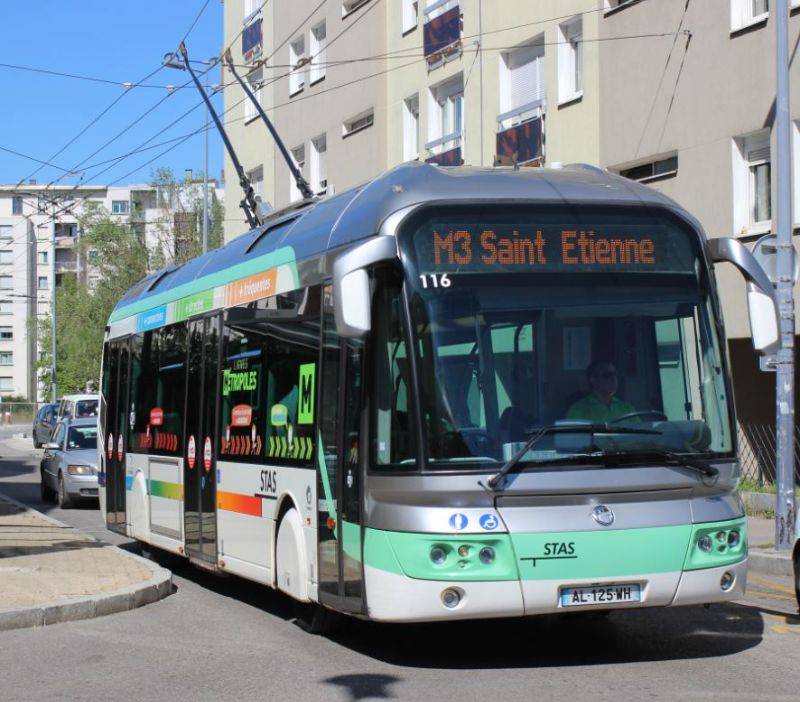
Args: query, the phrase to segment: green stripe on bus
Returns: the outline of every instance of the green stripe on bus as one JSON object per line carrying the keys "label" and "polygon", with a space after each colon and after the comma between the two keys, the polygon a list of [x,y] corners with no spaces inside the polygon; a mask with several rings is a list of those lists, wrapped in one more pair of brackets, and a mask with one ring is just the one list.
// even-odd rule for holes
{"label": "green stripe on bus", "polygon": [[150,495],[174,500],[182,500],[183,494],[182,486],[179,484],[168,482],[154,480],[150,480],[148,484]]}
{"label": "green stripe on bus", "polygon": [[299,280],[294,249],[288,246],[270,253],[186,283],[177,287],[156,295],[145,298],[117,308],[112,312],[109,321],[113,322],[129,317],[146,310],[206,291],[212,291],[216,286],[224,285],[257,272],[284,265],[289,267],[292,273],[295,287],[299,286]]}
{"label": "green stripe on bus", "polygon": [[[365,564],[386,571],[418,579],[471,581],[484,580],[571,580],[624,577],[717,567],[739,562],[746,557],[745,520],[741,518],[724,522],[632,529],[553,533],[487,534],[427,534],[366,530],[364,549]],[[697,544],[702,535],[711,535],[715,545],[710,553],[702,551]],[[496,554],[490,566],[480,560],[480,549],[490,546]],[[444,563],[433,563],[431,552],[436,546],[445,553]],[[727,535],[734,529],[739,531],[739,543],[734,547],[728,546]],[[459,556],[458,546],[466,546],[466,556]],[[726,534],[724,544],[720,533]]]}

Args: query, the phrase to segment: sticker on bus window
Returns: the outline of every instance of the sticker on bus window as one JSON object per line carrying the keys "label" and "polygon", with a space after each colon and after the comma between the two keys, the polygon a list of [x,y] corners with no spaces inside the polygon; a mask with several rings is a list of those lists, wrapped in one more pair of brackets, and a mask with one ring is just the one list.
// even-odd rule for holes
{"label": "sticker on bus window", "polygon": [[108,437],[107,450],[108,459],[110,460],[113,459],[114,442],[113,433],[109,433]]}
{"label": "sticker on bus window", "polygon": [[249,426],[252,422],[252,409],[251,405],[241,404],[233,407],[231,411],[231,425],[235,427],[244,427]]}
{"label": "sticker on bus window", "polygon": [[117,458],[120,463],[123,459],[124,454],[123,451],[123,438],[120,432],[118,437],[117,450]]}
{"label": "sticker on bus window", "polygon": [[188,442],[187,451],[187,461],[190,469],[193,469],[196,461],[196,444],[194,435],[190,435]]}
{"label": "sticker on bus window", "polygon": [[282,427],[287,425],[288,421],[288,409],[285,405],[279,404],[275,404],[271,409],[270,421],[272,426],[277,427]]}
{"label": "sticker on bus window", "polygon": [[298,417],[297,421],[298,425],[309,425],[314,423],[314,403],[315,381],[315,363],[301,364],[299,370],[299,400]]}
{"label": "sticker on bus window", "polygon": [[152,408],[150,412],[149,422],[151,426],[155,426],[157,427],[163,425],[164,413],[162,408]]}
{"label": "sticker on bus window", "polygon": [[211,439],[208,435],[207,437],[205,437],[203,453],[203,460],[205,471],[208,472],[210,471],[212,462],[212,446]]}

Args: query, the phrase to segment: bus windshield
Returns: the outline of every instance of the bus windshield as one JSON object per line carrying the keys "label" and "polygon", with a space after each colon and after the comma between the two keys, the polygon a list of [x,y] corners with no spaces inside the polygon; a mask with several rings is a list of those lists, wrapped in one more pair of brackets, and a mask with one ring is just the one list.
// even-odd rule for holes
{"label": "bus windshield", "polygon": [[[567,462],[607,455],[657,455],[661,452],[710,458],[732,456],[730,405],[708,279],[699,256],[699,236],[684,223],[665,214],[627,210],[577,207],[531,211],[509,210],[440,211],[411,220],[400,237],[407,268],[406,287],[416,371],[424,462],[429,469],[485,468],[513,457],[538,428],[567,423],[608,424],[607,433],[557,432],[541,438],[521,462]],[[405,454],[394,410],[387,421],[377,423],[378,463],[401,464],[417,459]],[[406,346],[387,350],[392,359],[381,365],[397,375],[390,380],[398,395],[408,393]],[[615,424],[655,429],[648,432],[612,432]],[[405,395],[393,401],[409,405]]]}

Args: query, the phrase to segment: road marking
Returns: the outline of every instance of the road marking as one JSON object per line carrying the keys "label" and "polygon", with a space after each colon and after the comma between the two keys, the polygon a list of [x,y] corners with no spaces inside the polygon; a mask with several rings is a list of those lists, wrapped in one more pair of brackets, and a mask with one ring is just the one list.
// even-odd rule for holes
{"label": "road marking", "polygon": [[795,592],[794,589],[771,581],[754,576],[750,575],[748,579],[752,582],[755,582],[762,585],[765,585],[771,588],[794,596]]}

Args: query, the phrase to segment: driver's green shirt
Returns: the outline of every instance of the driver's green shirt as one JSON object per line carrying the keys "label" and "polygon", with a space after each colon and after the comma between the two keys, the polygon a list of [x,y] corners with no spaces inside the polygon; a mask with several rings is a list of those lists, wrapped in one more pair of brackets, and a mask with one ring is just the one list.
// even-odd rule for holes
{"label": "driver's green shirt", "polygon": [[613,397],[608,405],[603,404],[594,394],[590,394],[580,399],[571,405],[567,412],[566,419],[585,420],[595,423],[604,423],[609,422],[636,411],[633,405],[617,398]]}

